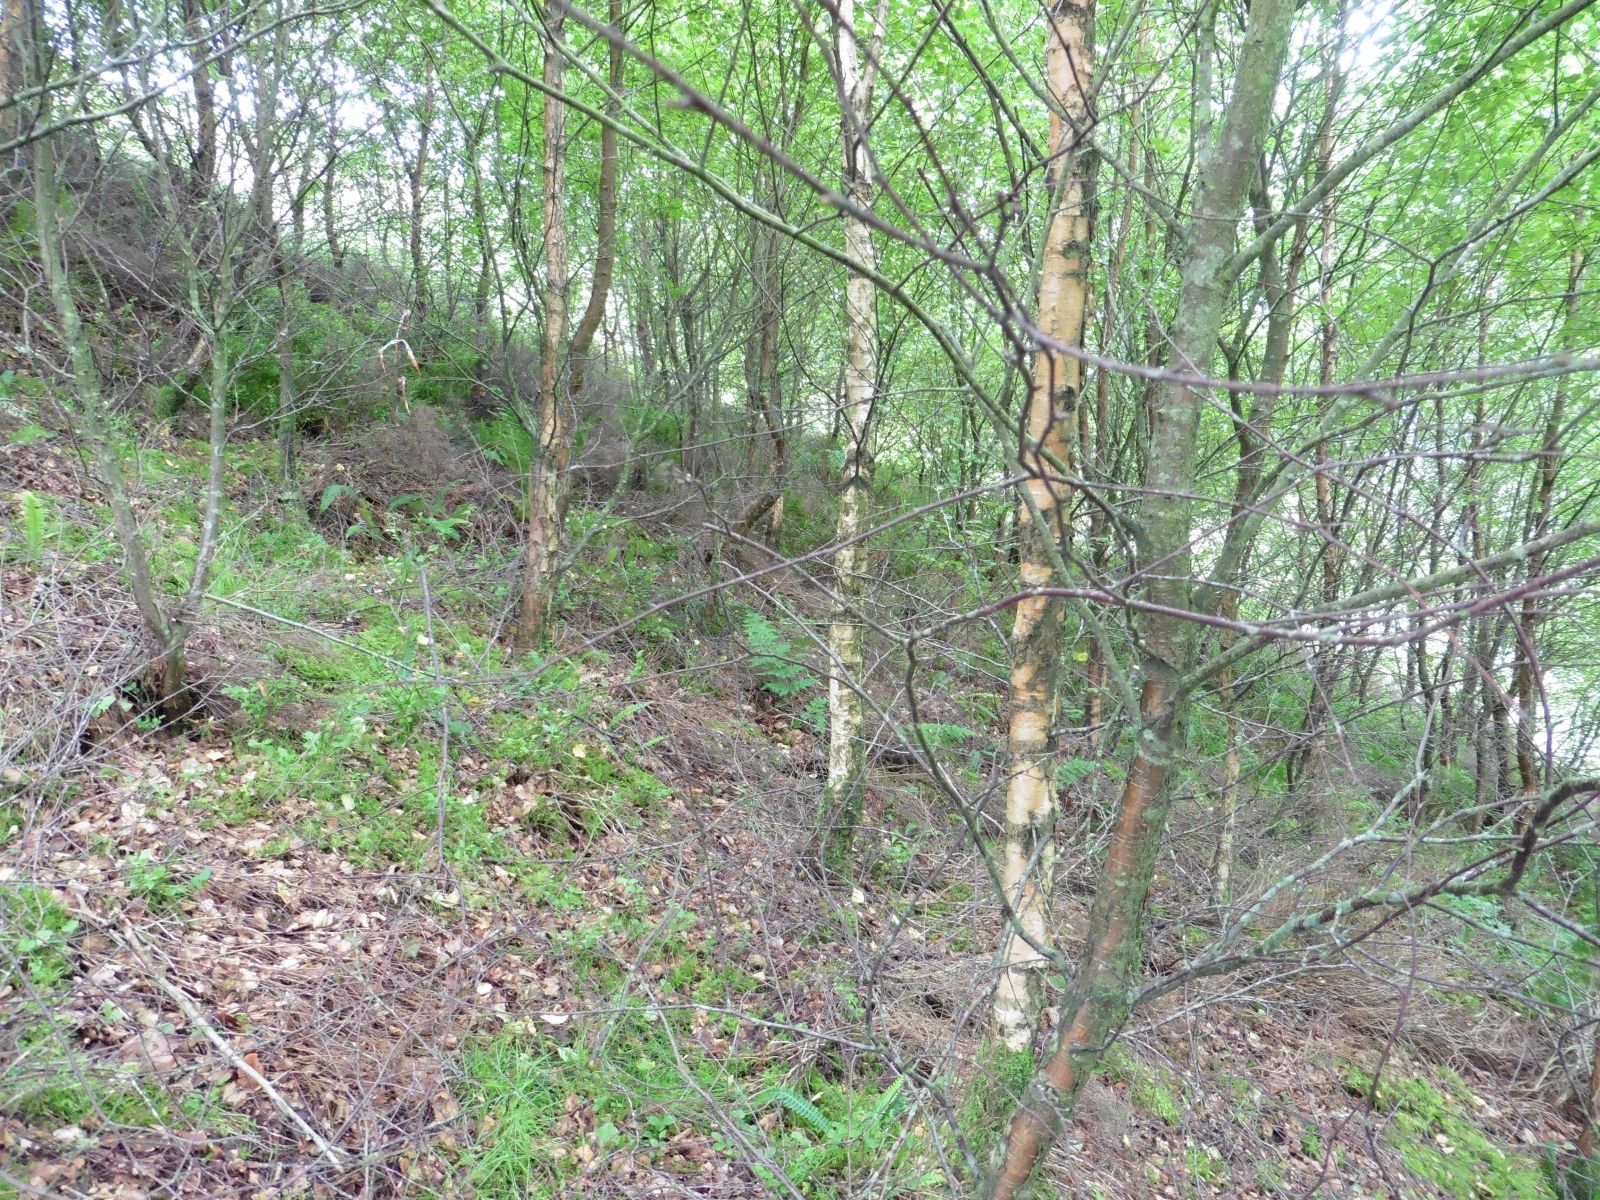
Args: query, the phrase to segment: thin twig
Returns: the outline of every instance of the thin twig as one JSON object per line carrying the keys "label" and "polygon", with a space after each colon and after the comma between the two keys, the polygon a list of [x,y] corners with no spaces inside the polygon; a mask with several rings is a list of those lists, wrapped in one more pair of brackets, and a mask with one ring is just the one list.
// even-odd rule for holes
{"label": "thin twig", "polygon": [[122,938],[144,963],[152,981],[175,1002],[191,1025],[199,1030],[237,1072],[251,1080],[263,1093],[317,1148],[333,1166],[344,1166],[344,1155],[302,1117],[294,1107],[244,1056],[240,1055],[204,1017],[190,997],[170,982],[152,961],[147,949],[129,924],[125,922],[120,926]]}

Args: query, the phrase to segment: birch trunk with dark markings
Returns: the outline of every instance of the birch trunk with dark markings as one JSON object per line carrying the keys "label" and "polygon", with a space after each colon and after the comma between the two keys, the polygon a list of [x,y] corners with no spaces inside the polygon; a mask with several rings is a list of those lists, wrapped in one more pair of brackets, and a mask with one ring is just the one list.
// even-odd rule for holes
{"label": "birch trunk with dark markings", "polygon": [[[847,869],[851,846],[861,815],[866,758],[862,699],[857,689],[863,686],[863,631],[859,609],[866,590],[867,549],[858,539],[870,524],[877,369],[876,292],[869,275],[850,269],[846,281],[846,337],[842,425],[847,447],[835,534],[833,605],[828,644],[830,660],[828,776],[823,798],[826,864],[836,872]],[[844,163],[844,192],[854,209],[844,213],[845,252],[868,273],[877,267],[870,227],[860,215],[873,206],[872,165],[866,141],[873,88],[888,0],[879,0],[871,31],[864,38],[856,25],[855,0],[841,0],[838,11],[837,50]]]}
{"label": "birch trunk with dark markings", "polygon": [[[1026,591],[1062,585],[1056,566],[1063,563],[1070,538],[1070,490],[1060,473],[1072,469],[1076,425],[1083,387],[1083,361],[1053,347],[1081,347],[1088,304],[1093,195],[1092,151],[1086,143],[1094,120],[1091,101],[1095,4],[1059,1],[1051,6],[1046,49],[1047,80],[1053,104],[1048,147],[1051,209],[1041,261],[1036,322],[1043,341],[1034,358],[1024,441],[1018,449],[1018,463],[1028,476],[1017,512],[1020,588]],[[1039,950],[1048,944],[1057,811],[1053,766],[1066,602],[1061,596],[1027,595],[1016,604],[1012,634],[1005,837],[1001,875],[1011,915],[1001,946],[1002,971],[993,1002],[993,1033],[1001,1045],[1012,1052],[1028,1049],[1043,1006],[1043,972],[1048,962]]]}
{"label": "birch trunk with dark markings", "polygon": [[[1182,749],[1184,695],[1175,685],[1193,658],[1193,623],[1183,616],[1193,605],[1190,578],[1192,513],[1203,391],[1180,377],[1162,382],[1155,404],[1139,548],[1142,562],[1157,565],[1148,593],[1160,610],[1136,619],[1143,685],[1132,756],[1091,908],[1085,950],[1061,1004],[1062,1022],[1024,1101],[1014,1116],[982,1195],[1002,1200],[1018,1196],[1075,1107],[1084,1083],[1127,1018],[1144,940],[1143,915],[1171,803],[1164,784],[1174,756]],[[1237,269],[1230,264],[1239,223],[1264,140],[1293,25],[1294,0],[1254,0],[1238,56],[1234,85],[1213,145],[1205,148],[1184,254],[1178,311],[1170,331],[1170,365],[1181,372],[1208,375]]]}

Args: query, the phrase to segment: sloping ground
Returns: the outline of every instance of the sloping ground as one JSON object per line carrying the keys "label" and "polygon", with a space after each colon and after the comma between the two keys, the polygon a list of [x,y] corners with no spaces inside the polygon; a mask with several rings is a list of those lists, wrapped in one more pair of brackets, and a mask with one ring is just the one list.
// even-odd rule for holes
{"label": "sloping ground", "polygon": [[[825,888],[808,866],[818,757],[815,738],[791,704],[760,698],[730,619],[654,615],[575,657],[508,667],[486,640],[510,550],[416,526],[395,529],[394,553],[368,557],[312,533],[299,506],[276,509],[261,477],[265,449],[241,446],[230,474],[229,571],[195,659],[207,674],[208,716],[177,737],[152,730],[128,678],[139,656],[99,510],[55,437],[8,449],[0,692],[0,1196],[754,1196],[948,1195],[965,1151],[981,1158],[1005,1089],[981,1053],[986,983],[998,923],[985,873],[939,798],[913,777],[885,769],[873,782],[859,887]],[[1051,1169],[1056,1193],[1070,1197],[1307,1195],[1476,1198],[1554,1196],[1539,1163],[1576,1130],[1550,1103],[1548,1038],[1498,1004],[1473,1007],[1405,981],[1406,944],[1360,972],[1257,978],[1172,995],[1133,1030],[1090,1089],[1074,1133],[1083,1152]],[[624,529],[603,535],[573,580],[571,648],[683,587],[691,557]],[[145,455],[141,503],[164,527],[157,560],[182,563],[181,492],[195,469],[192,447]],[[1062,887],[1060,926],[1081,929],[1083,895]],[[1177,953],[1183,922],[1166,920],[1153,954]],[[604,536],[624,538],[628,571],[610,568]],[[1186,898],[1170,884],[1156,904],[1181,915]]]}

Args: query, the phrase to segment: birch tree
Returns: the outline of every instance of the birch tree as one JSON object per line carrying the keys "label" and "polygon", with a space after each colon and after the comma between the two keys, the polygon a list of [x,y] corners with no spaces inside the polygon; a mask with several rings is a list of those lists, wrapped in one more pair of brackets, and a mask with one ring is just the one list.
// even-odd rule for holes
{"label": "birch tree", "polygon": [[1167,773],[1183,745],[1182,711],[1186,698],[1178,682],[1191,659],[1194,625],[1183,616],[1192,604],[1188,576],[1198,423],[1205,393],[1185,376],[1209,376],[1230,290],[1238,275],[1233,256],[1240,218],[1269,124],[1274,96],[1286,56],[1295,8],[1291,0],[1253,0],[1226,111],[1202,157],[1193,215],[1186,230],[1181,293],[1169,337],[1176,376],[1162,384],[1153,417],[1146,498],[1139,513],[1139,551],[1143,562],[1162,565],[1151,585],[1152,599],[1165,611],[1139,618],[1142,686],[1132,756],[1094,897],[1084,953],[1062,1001],[1062,1022],[1027,1097],[1010,1123],[1004,1146],[983,1195],[1003,1200],[1019,1195],[1075,1105],[1085,1081],[1130,1009],[1130,987],[1140,964],[1144,910],[1172,799],[1165,789]]}
{"label": "birch tree", "polygon": [[846,444],[835,536],[833,613],[829,631],[829,753],[823,812],[828,823],[828,862],[835,870],[844,870],[859,819],[866,762],[862,701],[857,689],[863,686],[863,631],[859,611],[866,591],[866,534],[871,520],[873,433],[877,378],[876,290],[868,273],[877,268],[871,229],[861,217],[872,209],[872,164],[867,136],[873,88],[882,42],[888,2],[880,0],[865,39],[858,27],[855,0],[841,0],[837,21],[837,63],[844,159],[844,193],[850,206],[844,214],[845,253],[865,270],[847,268],[845,313],[846,327],[842,429]]}
{"label": "birch tree", "polygon": [[1069,352],[1081,348],[1089,299],[1089,261],[1093,230],[1092,73],[1095,5],[1058,0],[1049,10],[1045,73],[1052,106],[1045,181],[1051,200],[1038,281],[1037,337],[1023,438],[1016,454],[1026,476],[1017,513],[1020,589],[1011,637],[1010,716],[1007,740],[1008,777],[1002,874],[1009,919],[1001,950],[1003,969],[994,999],[993,1030],[1000,1044],[1013,1052],[1028,1049],[1043,1005],[1042,970],[1049,964],[1040,951],[1048,945],[1055,848],[1054,730],[1059,712],[1059,674],[1064,642],[1066,599],[1043,590],[1060,583],[1070,541],[1072,453],[1083,383],[1083,361]]}

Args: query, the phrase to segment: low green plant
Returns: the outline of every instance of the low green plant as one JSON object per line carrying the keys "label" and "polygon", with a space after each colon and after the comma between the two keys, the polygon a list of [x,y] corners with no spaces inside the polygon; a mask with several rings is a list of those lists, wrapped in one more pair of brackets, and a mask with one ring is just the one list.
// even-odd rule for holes
{"label": "low green plant", "polygon": [[146,907],[153,912],[171,911],[193,897],[205,887],[212,875],[212,868],[206,867],[192,874],[186,873],[176,861],[157,861],[150,850],[140,852],[128,865],[127,884],[130,895],[145,902]]}
{"label": "low green plant", "polygon": [[[795,1152],[783,1156],[782,1168],[790,1183],[803,1191],[815,1191],[846,1167],[864,1172],[883,1166],[885,1157],[905,1145],[902,1117],[908,1103],[904,1096],[903,1079],[897,1079],[879,1093],[851,1091],[835,1083],[819,1083],[813,1098],[787,1085],[772,1086],[756,1096],[753,1103],[758,1108],[776,1105],[785,1113],[789,1129],[788,1143],[780,1143]],[[758,1165],[756,1174],[770,1177],[770,1172]]]}
{"label": "low green plant", "polygon": [[1406,1078],[1387,1075],[1378,1080],[1357,1067],[1346,1072],[1346,1090],[1370,1099],[1376,1110],[1389,1116],[1388,1138],[1410,1170],[1448,1196],[1468,1200],[1489,1196],[1511,1200],[1553,1200],[1556,1195],[1545,1169],[1535,1156],[1501,1149],[1466,1114],[1471,1103],[1467,1087],[1453,1079],[1446,1090],[1422,1078]]}
{"label": "low green plant", "polygon": [[[11,434],[8,440],[14,445],[26,446],[52,438],[54,434],[49,430],[35,423],[30,422],[25,424]],[[5,386],[8,379],[14,381],[15,375],[8,371],[0,374],[0,400],[9,399],[9,389]]]}
{"label": "low green plant", "polygon": [[1168,1125],[1176,1126],[1182,1123],[1184,1109],[1179,1094],[1174,1086],[1175,1080],[1167,1071],[1141,1061],[1119,1044],[1110,1048],[1101,1060],[1100,1069],[1109,1080],[1127,1083],[1129,1101],[1138,1109]]}
{"label": "low green plant", "polygon": [[1185,1163],[1190,1175],[1207,1183],[1216,1184],[1228,1178],[1229,1171],[1221,1155],[1214,1147],[1207,1145],[1199,1145],[1191,1140],[1185,1146]]}
{"label": "low green plant", "polygon": [[522,421],[513,413],[504,413],[490,420],[477,423],[473,429],[480,453],[487,459],[514,474],[525,473],[532,454],[533,442]]}
{"label": "low green plant", "polygon": [[458,539],[476,511],[476,506],[469,504],[450,509],[441,494],[407,493],[388,501],[389,511],[404,513],[424,532],[441,541],[452,542]]}
{"label": "low green plant", "polygon": [[935,750],[958,747],[980,736],[979,731],[963,725],[947,723],[921,722],[914,727],[913,733]]}
{"label": "low green plant", "polygon": [[45,993],[62,984],[71,974],[70,947],[79,929],[79,923],[47,890],[27,885],[8,884],[0,888],[0,982],[25,985],[35,993]]}
{"label": "low green plant", "polygon": [[51,533],[51,517],[46,501],[32,490],[23,490],[18,495],[19,525],[22,535],[22,561],[30,564],[39,562],[44,554],[46,543]]}
{"label": "low green plant", "polygon": [[487,1197],[516,1197],[539,1194],[557,1181],[555,1123],[563,1113],[566,1094],[558,1058],[521,1037],[507,1036],[470,1046],[464,1056],[467,1106],[487,1131],[481,1141],[473,1147],[468,1174],[476,1195]]}
{"label": "low green plant", "polygon": [[778,631],[767,617],[758,612],[748,611],[743,614],[742,624],[751,656],[751,667],[762,689],[781,700],[793,700],[815,689],[819,682],[797,645]]}
{"label": "low green plant", "polygon": [[981,1048],[960,1112],[960,1124],[964,1137],[979,1162],[987,1161],[1007,1120],[1025,1096],[1034,1071],[1033,1056],[1029,1050],[1007,1051],[996,1043]]}

